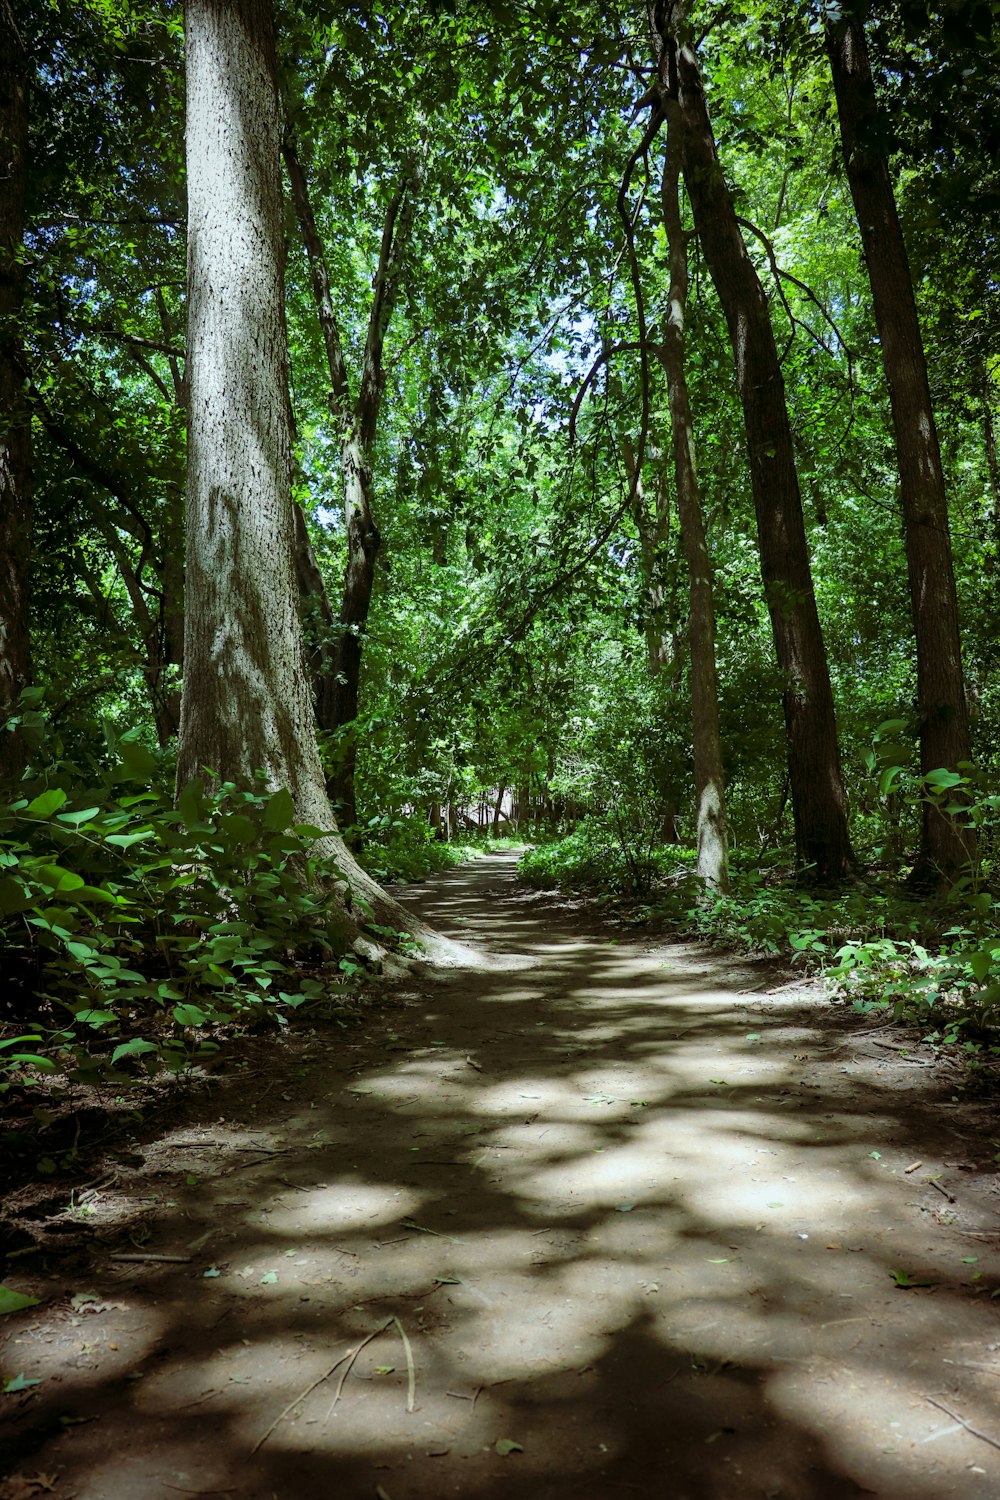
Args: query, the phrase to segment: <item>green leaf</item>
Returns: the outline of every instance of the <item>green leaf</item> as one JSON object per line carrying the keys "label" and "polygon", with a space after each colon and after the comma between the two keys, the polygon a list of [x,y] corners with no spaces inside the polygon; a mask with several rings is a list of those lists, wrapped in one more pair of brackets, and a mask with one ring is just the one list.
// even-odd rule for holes
{"label": "green leaf", "polygon": [[944,768],[940,768],[928,772],[924,778],[925,782],[933,788],[948,789],[964,784],[966,779],[957,772]]}
{"label": "green leaf", "polygon": [[981,983],[987,978],[993,966],[998,950],[991,946],[966,955],[966,961],[975,978]]}
{"label": "green leaf", "polygon": [[140,1038],[133,1038],[121,1044],[113,1050],[111,1061],[116,1064],[121,1058],[157,1051],[156,1043]]}
{"label": "green leaf", "polygon": [[129,834],[111,834],[107,836],[105,842],[109,844],[126,850],[136,843],[149,837],[153,830],[150,826],[146,826]]}
{"label": "green leaf", "polygon": [[174,1020],[181,1026],[197,1027],[205,1024],[208,1018],[207,1013],[198,1006],[186,1003],[175,1005],[172,1012]]}
{"label": "green leaf", "polygon": [[288,828],[292,822],[295,812],[295,805],[291,793],[285,788],[281,788],[269,799],[264,810],[263,823],[265,829],[272,833],[281,832]]}
{"label": "green leaf", "polygon": [[892,1277],[897,1288],[904,1289],[922,1288],[932,1286],[934,1282],[913,1279],[904,1268],[890,1269],[889,1273]]}
{"label": "green leaf", "polygon": [[116,1022],[118,1018],[115,1012],[107,1010],[91,1009],[75,1012],[75,1020],[89,1025],[95,1029],[99,1029],[104,1026]]}
{"label": "green leaf", "polygon": [[67,800],[67,792],[60,788],[50,788],[33,799],[24,810],[27,815],[36,817],[41,819],[48,818]]}
{"label": "green leaf", "polygon": [[84,887],[86,883],[80,875],[56,864],[44,864],[34,872],[41,883],[49,887],[53,893],[59,893],[77,891]]}
{"label": "green leaf", "polygon": [[4,1380],[2,1389],[4,1393],[12,1394],[22,1392],[43,1382],[41,1378],[26,1378],[22,1372],[17,1375]]}
{"label": "green leaf", "polygon": [[100,807],[95,806],[84,810],[57,814],[58,820],[74,826],[79,826],[94,819],[101,811]]}
{"label": "green leaf", "polygon": [[40,1299],[17,1291],[4,1285],[0,1285],[0,1316],[19,1311],[28,1307],[39,1305]]}
{"label": "green leaf", "polygon": [[496,1441],[495,1446],[495,1451],[501,1456],[507,1456],[514,1453],[523,1453],[524,1449],[522,1445],[514,1440],[507,1438],[501,1438]]}
{"label": "green leaf", "polygon": [[50,1059],[33,1053],[13,1053],[5,1060],[5,1064],[12,1063],[21,1066],[32,1066],[44,1073],[52,1073],[56,1071],[55,1063]]}
{"label": "green leaf", "polygon": [[200,781],[192,780],[185,787],[177,798],[176,808],[185,827],[190,829],[203,821],[206,804],[204,789]]}
{"label": "green leaf", "polygon": [[242,814],[231,814],[224,819],[221,826],[226,837],[236,844],[255,842],[257,834],[256,826],[251,819]]}
{"label": "green leaf", "polygon": [[120,761],[114,772],[114,781],[125,780],[145,782],[150,781],[159,764],[158,757],[143,745],[127,735],[119,742],[118,749]]}

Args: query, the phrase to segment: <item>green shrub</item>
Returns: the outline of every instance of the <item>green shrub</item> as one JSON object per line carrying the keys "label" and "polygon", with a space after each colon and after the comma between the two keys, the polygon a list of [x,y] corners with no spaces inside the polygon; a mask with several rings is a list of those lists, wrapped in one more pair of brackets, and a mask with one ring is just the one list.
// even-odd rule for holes
{"label": "green shrub", "polygon": [[645,828],[641,839],[633,839],[623,832],[620,824],[596,814],[585,819],[566,837],[528,849],[519,863],[519,873],[526,883],[537,888],[552,887],[569,890],[587,890],[599,894],[648,897],[659,881],[681,874],[694,862],[694,851],[674,845],[662,846],[648,843]]}
{"label": "green shrub", "polygon": [[[208,1032],[260,1015],[282,1022],[286,1011],[328,995],[361,967],[348,950],[350,934],[343,908],[330,894],[341,876],[336,866],[313,853],[320,830],[295,823],[291,794],[224,785],[211,795],[197,782],[186,787],[175,808],[166,796],[147,787],[156,758],[134,739],[120,743],[121,760],[96,790],[63,773],[60,784],[28,788],[26,794],[0,807],[0,957],[8,982],[4,1019],[19,1035],[5,1038],[0,1070],[69,1066],[72,1077],[92,1080],[136,1057],[147,1067],[181,1068],[218,1047]],[[127,789],[145,778],[144,790]]]}

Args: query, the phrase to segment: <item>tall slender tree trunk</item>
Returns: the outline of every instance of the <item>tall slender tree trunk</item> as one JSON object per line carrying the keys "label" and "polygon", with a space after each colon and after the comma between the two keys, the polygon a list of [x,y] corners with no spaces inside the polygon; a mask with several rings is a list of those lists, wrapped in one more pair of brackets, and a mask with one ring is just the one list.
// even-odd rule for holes
{"label": "tall slender tree trunk", "polygon": [[986,458],[991,500],[990,528],[992,535],[993,566],[991,571],[995,579],[1000,573],[1000,464],[993,407],[994,384],[987,366],[984,361],[981,373],[982,388],[981,393],[984,449]]}
{"label": "tall slender tree trunk", "polygon": [[728,888],[728,839],[721,734],[719,720],[712,563],[707,544],[695,458],[694,431],[685,367],[685,335],[688,282],[687,235],[682,222],[679,197],[683,132],[676,100],[668,100],[668,138],[662,178],[662,214],[667,237],[670,272],[669,300],[660,355],[667,379],[681,538],[689,575],[689,633],[697,842],[696,872],[709,886]]}
{"label": "tall slender tree trunk", "polygon": [[[856,13],[826,23],[826,42],[837,102],[843,153],[869,275],[894,428],[916,653],[921,768],[924,774],[940,767],[955,770],[971,756],[945,482],[912,281],[885,152],[879,136],[879,114],[863,25]],[[960,822],[924,802],[920,853],[912,878],[918,883],[953,879],[973,853],[973,838]]]}
{"label": "tall slender tree trunk", "polygon": [[[635,448],[627,436],[623,442],[623,455],[632,498],[632,516],[639,534],[641,575],[643,587],[643,624],[650,674],[655,677],[673,665],[675,656],[673,622],[666,623],[667,593],[664,577],[664,556],[670,540],[669,495],[662,467],[657,463],[657,482],[651,508],[647,501],[642,476],[637,472]],[[655,461],[660,455],[649,454]]]}
{"label": "tall slender tree trunk", "polygon": [[[382,540],[372,513],[373,477],[369,453],[359,432],[353,432],[341,448],[344,476],[347,549],[335,658],[331,675],[330,722],[322,727],[340,732],[337,757],[329,789],[345,828],[358,825],[355,785],[358,746],[357,725],[364,639],[373,597],[376,563]],[[371,440],[375,437],[373,421]]]}
{"label": "tall slender tree trunk", "polygon": [[297,608],[283,284],[284,246],[273,25],[270,0],[186,0],[187,65],[189,470],[185,662],[177,784],[205,774],[246,786],[262,770],[270,786],[291,790],[298,820],[331,832],[318,847],[336,860],[354,890],[370,900],[382,921],[412,929],[414,924],[356,864],[336,832],[319,757]]}
{"label": "tall slender tree trunk", "polygon": [[352,395],[333,298],[330,275],[305,176],[292,135],[286,129],[282,149],[302,237],[309,263],[315,305],[324,343],[331,386],[330,407],[338,426],[343,470],[347,556],[339,617],[328,656],[317,664],[325,679],[317,694],[317,721],[321,730],[337,737],[335,767],[327,784],[344,828],[357,825],[355,782],[357,754],[357,724],[364,639],[371,606],[381,536],[375,522],[373,461],[383,390],[382,357],[422,177],[423,155],[415,155],[386,209],[361,373],[356,398]]}
{"label": "tall slender tree trunk", "polygon": [[315,555],[304,514],[300,506],[294,505],[295,560],[301,601],[307,613],[306,628],[317,725],[321,731],[327,731],[333,720],[333,711],[335,647],[337,624],[324,579]]}
{"label": "tall slender tree trunk", "polygon": [[30,678],[30,644],[28,612],[32,530],[31,425],[21,353],[20,323],[24,291],[23,245],[27,167],[29,81],[27,56],[8,0],[0,0],[0,776],[18,776],[24,767],[25,749],[22,736],[3,727]]}
{"label": "tall slender tree trunk", "polygon": [[813,587],[802,507],[783,381],[765,292],[744,244],[719,159],[696,56],[685,40],[681,6],[674,5],[659,49],[660,83],[664,107],[675,98],[683,131],[684,174],[699,238],[729,329],[746,432],[763,581],[777,657],[784,674],[784,711],[798,859],[822,881],[842,879],[853,863],[831,685]]}

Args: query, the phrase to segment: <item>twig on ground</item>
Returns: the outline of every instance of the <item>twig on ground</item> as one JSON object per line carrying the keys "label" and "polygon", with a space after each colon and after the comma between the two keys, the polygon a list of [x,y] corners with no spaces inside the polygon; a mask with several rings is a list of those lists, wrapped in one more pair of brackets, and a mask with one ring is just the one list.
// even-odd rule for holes
{"label": "twig on ground", "polygon": [[976,1428],[969,1423],[957,1413],[935,1398],[925,1394],[924,1399],[942,1411],[973,1435],[1000,1450],[1000,1441]]}
{"label": "twig on ground", "polygon": [[392,1319],[398,1330],[403,1343],[407,1366],[408,1378],[408,1392],[406,1409],[409,1414],[415,1410],[415,1367],[411,1344],[400,1319],[396,1316]]}
{"label": "twig on ground", "polygon": [[[347,1362],[339,1380],[334,1396],[327,1414],[327,1418],[331,1417],[342,1392],[348,1375],[362,1349],[382,1333],[386,1331],[396,1319],[392,1316],[382,1325],[371,1333],[362,1341],[345,1357]],[[341,1360],[338,1364],[345,1361]]]}
{"label": "twig on ground", "polygon": [[191,1401],[172,1409],[171,1414],[183,1412],[198,1406],[222,1392],[217,1388],[213,1388]]}
{"label": "twig on ground", "polygon": [[347,1351],[322,1374],[313,1381],[282,1410],[251,1449],[251,1456],[256,1454],[286,1416],[297,1406],[306,1400],[310,1394],[322,1384],[347,1360],[353,1361],[362,1348],[388,1326],[392,1320],[390,1319],[354,1349]]}
{"label": "twig on ground", "polygon": [[159,1263],[182,1264],[190,1263],[193,1257],[190,1255],[162,1254],[134,1252],[113,1254],[108,1257],[111,1262],[126,1263]]}
{"label": "twig on ground", "polygon": [[161,1483],[166,1488],[190,1495],[221,1495],[237,1493],[237,1488],[216,1488],[194,1489],[172,1484],[162,1480]]}
{"label": "twig on ground", "polygon": [[950,1192],[933,1178],[928,1178],[926,1182],[944,1196],[949,1203],[954,1203],[958,1200]]}

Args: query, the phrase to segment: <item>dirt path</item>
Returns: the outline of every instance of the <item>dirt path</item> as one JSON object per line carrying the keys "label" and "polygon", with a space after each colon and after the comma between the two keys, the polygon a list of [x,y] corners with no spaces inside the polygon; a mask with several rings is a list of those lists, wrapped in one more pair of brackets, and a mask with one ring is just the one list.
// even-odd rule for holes
{"label": "dirt path", "polygon": [[[688,947],[615,936],[556,902],[516,890],[511,856],[490,856],[430,881],[409,897],[428,921],[493,951],[495,967],[396,990],[360,1035],[325,1031],[272,1047],[258,1073],[194,1099],[182,1123],[143,1146],[65,1219],[95,1232],[84,1258],[14,1261],[5,1282],[46,1300],[3,1321],[2,1373],[41,1382],[0,1398],[8,1456],[1,1500],[166,1500],[175,1495],[237,1494],[247,1500],[601,1499],[630,1493],[673,1500],[815,1500],[869,1493],[890,1500],[1000,1496],[1000,1452],[942,1408],[1000,1442],[1000,1199],[985,1106],[953,1101],[948,1077],[899,1052],[899,1033],[859,1034],[804,985],[762,993],[763,970]],[[112,1260],[111,1252],[188,1257],[183,1262]]]}

